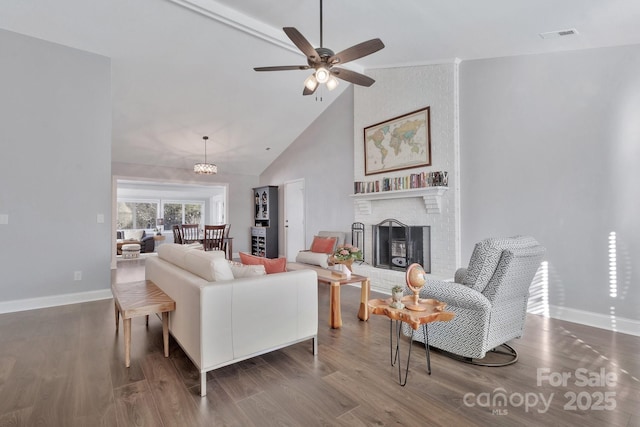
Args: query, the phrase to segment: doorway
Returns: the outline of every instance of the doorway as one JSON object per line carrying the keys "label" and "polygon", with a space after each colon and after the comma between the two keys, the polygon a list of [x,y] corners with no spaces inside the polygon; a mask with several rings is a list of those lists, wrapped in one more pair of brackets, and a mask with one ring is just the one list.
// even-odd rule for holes
{"label": "doorway", "polygon": [[284,183],[284,222],[285,244],[285,253],[288,262],[295,262],[295,258],[299,251],[306,249],[305,230],[305,183],[303,178],[298,180],[288,181]]}
{"label": "doorway", "polygon": [[[144,229],[147,234],[161,233],[164,238],[157,241],[155,246],[173,242],[173,236],[169,211],[174,217],[175,211],[180,213],[175,220],[179,222],[197,222],[203,224],[214,224],[225,223],[228,216],[228,185],[223,183],[205,184],[112,176],[112,232],[114,236],[113,245],[116,245],[115,238],[118,227],[119,207],[124,204],[128,209],[142,207],[144,215],[136,215],[137,211],[132,214],[133,227],[137,229]],[[116,252],[114,248],[112,259],[111,268],[116,269]]]}

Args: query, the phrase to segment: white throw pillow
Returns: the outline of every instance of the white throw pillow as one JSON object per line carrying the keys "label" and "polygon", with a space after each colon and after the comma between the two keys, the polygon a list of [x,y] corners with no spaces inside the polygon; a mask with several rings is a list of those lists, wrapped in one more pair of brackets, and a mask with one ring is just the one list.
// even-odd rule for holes
{"label": "white throw pillow", "polygon": [[232,261],[228,261],[234,277],[236,279],[241,278],[261,276],[267,274],[264,265],[247,265],[240,263]]}
{"label": "white throw pillow", "polygon": [[300,251],[296,257],[296,262],[314,265],[317,265],[324,268],[328,268],[328,254],[322,253],[317,253],[309,251]]}
{"label": "white throw pillow", "polygon": [[140,241],[142,238],[144,231],[145,230],[124,230],[124,239],[127,240],[133,240]]}

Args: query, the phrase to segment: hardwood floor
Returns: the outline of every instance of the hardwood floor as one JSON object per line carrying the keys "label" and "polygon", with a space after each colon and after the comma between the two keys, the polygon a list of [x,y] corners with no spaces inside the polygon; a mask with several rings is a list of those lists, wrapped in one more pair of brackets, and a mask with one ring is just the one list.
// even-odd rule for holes
{"label": "hardwood floor", "polygon": [[[424,347],[414,343],[407,387],[399,386],[397,368],[390,366],[388,319],[373,315],[367,323],[357,319],[360,288],[345,286],[342,290],[343,329],[333,330],[328,327],[329,287],[319,286],[320,321],[318,357],[312,357],[311,342],[302,343],[208,373],[208,396],[200,398],[198,372],[171,337],[169,359],[163,357],[161,321],[153,315],[147,328],[143,317],[132,321],[131,368],[125,368],[123,336],[115,334],[113,302],[108,300],[0,315],[0,426],[300,426],[467,425],[640,426],[640,338],[530,315],[524,337],[511,343],[521,353],[517,364],[500,368],[478,367],[451,360],[435,350],[431,352],[432,376],[426,375]],[[144,279],[144,260],[121,262],[112,279],[123,282]],[[538,370],[548,368],[548,376],[538,385]],[[565,385],[553,382],[563,375],[570,375]],[[617,376],[605,386],[600,381],[606,376]],[[408,344],[407,340],[402,345],[404,365]],[[590,375],[591,384],[582,385],[584,375]]]}

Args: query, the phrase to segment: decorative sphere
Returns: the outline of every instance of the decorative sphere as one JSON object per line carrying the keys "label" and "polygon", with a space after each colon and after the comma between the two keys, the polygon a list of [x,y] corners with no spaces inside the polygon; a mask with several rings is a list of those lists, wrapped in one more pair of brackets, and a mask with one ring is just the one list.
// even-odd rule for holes
{"label": "decorative sphere", "polygon": [[419,289],[426,283],[425,271],[421,265],[417,263],[413,263],[407,268],[406,273],[406,283],[412,290]]}

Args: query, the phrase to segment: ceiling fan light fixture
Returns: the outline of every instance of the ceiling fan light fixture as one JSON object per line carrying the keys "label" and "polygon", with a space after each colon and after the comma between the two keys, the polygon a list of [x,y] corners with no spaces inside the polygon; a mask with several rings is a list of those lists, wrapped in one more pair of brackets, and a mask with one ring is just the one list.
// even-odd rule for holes
{"label": "ceiling fan light fixture", "polygon": [[318,67],[315,73],[315,77],[318,83],[323,84],[327,82],[329,80],[330,74],[328,69],[322,66]]}
{"label": "ceiling fan light fixture", "polygon": [[329,91],[331,91],[335,89],[338,86],[339,82],[334,76],[330,76],[330,77],[327,82],[326,85]]}
{"label": "ceiling fan light fixture", "polygon": [[318,85],[318,82],[314,74],[312,74],[305,80],[304,84],[307,89],[314,92]]}
{"label": "ceiling fan light fixture", "polygon": [[338,79],[354,84],[366,87],[372,86],[375,80],[363,74],[348,69],[334,68],[334,65],[347,63],[369,55],[385,47],[381,40],[377,38],[362,42],[336,53],[332,50],[323,46],[323,0],[319,0],[320,6],[320,46],[316,48],[294,27],[283,27],[283,30],[289,39],[307,59],[307,65],[270,66],[266,67],[254,67],[255,71],[314,70],[313,76],[306,79],[302,95],[307,96],[313,94],[320,85],[326,84],[329,90],[335,89],[338,85]]}

